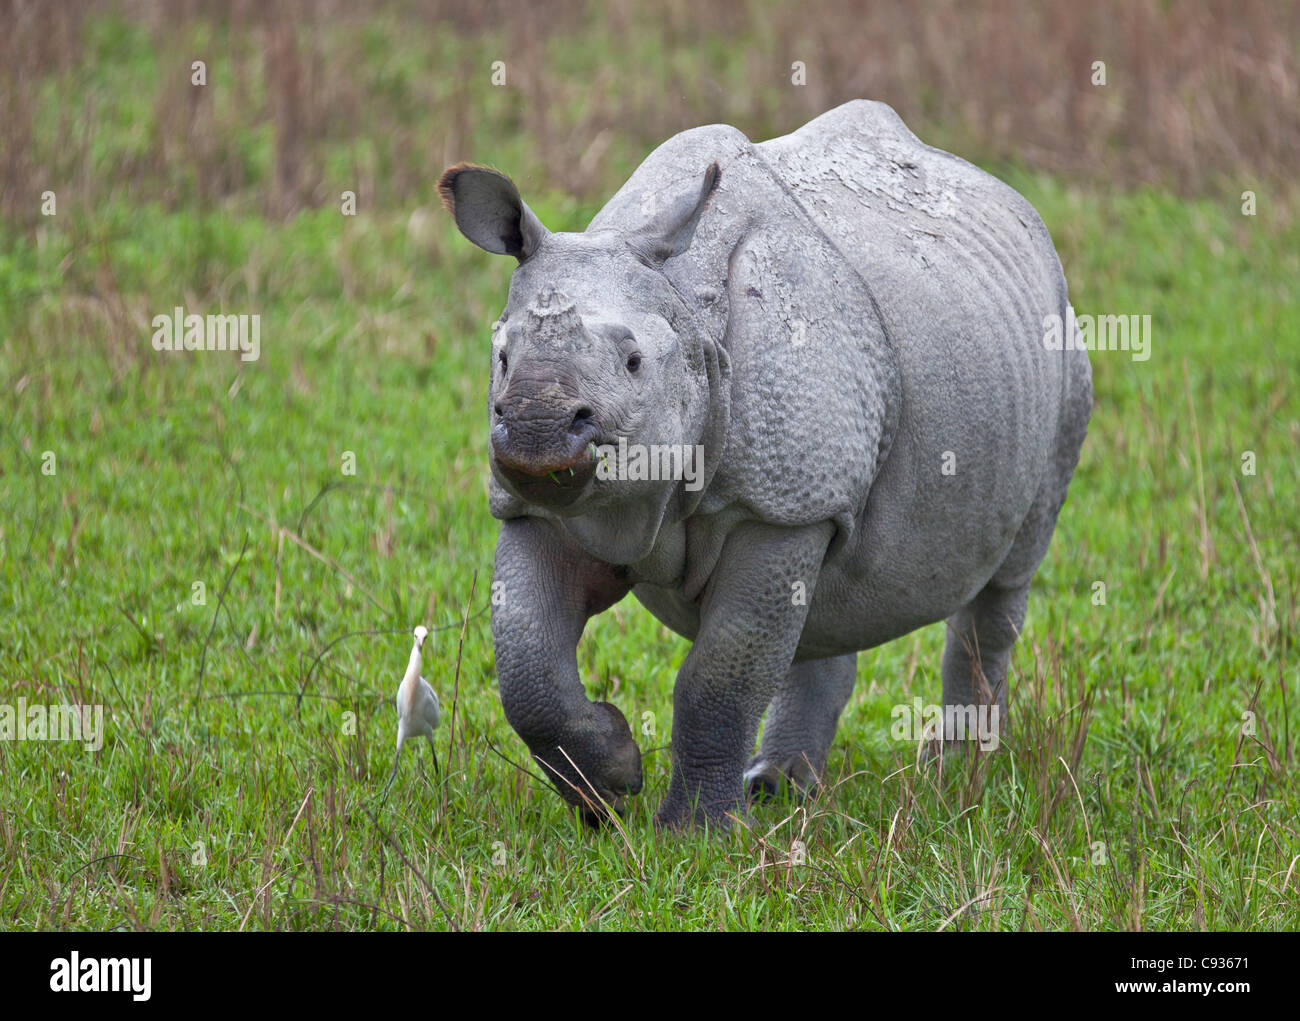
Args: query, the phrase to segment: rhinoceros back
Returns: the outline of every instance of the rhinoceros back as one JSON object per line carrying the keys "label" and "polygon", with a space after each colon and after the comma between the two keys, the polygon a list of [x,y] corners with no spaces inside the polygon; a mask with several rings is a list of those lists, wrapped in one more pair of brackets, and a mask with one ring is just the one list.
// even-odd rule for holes
{"label": "rhinoceros back", "polygon": [[950,307],[956,298],[988,298],[1022,316],[1028,334],[1041,337],[1043,313],[1062,313],[1066,304],[1065,284],[1051,238],[1034,208],[1011,187],[958,157],[923,144],[887,104],[859,99],[831,110],[791,134],[759,144],[755,148],[815,224],[826,233],[869,284],[887,316],[915,314],[914,301],[938,285]]}

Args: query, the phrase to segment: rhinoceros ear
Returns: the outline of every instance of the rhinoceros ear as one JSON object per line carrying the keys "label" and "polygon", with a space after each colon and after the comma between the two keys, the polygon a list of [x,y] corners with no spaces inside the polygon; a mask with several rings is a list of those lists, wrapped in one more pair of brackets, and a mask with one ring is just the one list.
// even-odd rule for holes
{"label": "rhinoceros ear", "polygon": [[531,256],[548,232],[544,226],[522,200],[514,184],[507,176],[489,168],[461,162],[446,169],[440,178],[438,188],[445,208],[452,213],[461,232],[471,241],[488,252],[515,256],[521,262]]}
{"label": "rhinoceros ear", "polygon": [[698,190],[692,189],[685,191],[656,211],[640,235],[633,240],[633,246],[651,260],[661,263],[685,251],[689,248],[699,221],[706,209],[720,179],[720,170],[718,162],[709,165],[704,174],[702,185]]}

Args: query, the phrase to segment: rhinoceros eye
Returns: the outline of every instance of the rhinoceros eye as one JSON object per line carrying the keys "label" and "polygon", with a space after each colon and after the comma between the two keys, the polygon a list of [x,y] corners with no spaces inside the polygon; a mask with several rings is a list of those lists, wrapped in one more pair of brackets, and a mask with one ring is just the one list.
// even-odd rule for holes
{"label": "rhinoceros eye", "polygon": [[499,359],[503,373],[507,371],[508,367],[508,361],[504,350],[499,353]]}
{"label": "rhinoceros eye", "polygon": [[637,372],[641,364],[641,356],[638,354],[632,354],[627,358],[626,365],[627,370],[632,373]]}

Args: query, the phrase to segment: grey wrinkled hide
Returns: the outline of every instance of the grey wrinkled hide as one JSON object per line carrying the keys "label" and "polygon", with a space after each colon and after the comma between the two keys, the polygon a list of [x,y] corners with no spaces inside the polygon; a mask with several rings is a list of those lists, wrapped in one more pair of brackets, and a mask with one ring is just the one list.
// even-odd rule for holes
{"label": "grey wrinkled hide", "polygon": [[[1067,315],[1067,287],[1050,238],[1035,210],[1011,188],[956,157],[922,144],[885,104],[857,100],[826,113],[791,135],[756,145],[729,126],[705,126],[673,137],[651,155],[581,234],[549,233],[502,174],[462,164],[445,172],[440,187],[463,232],[483,248],[520,259],[492,345],[490,507],[502,523],[496,559],[493,630],[501,695],[508,719],[572,804],[592,790],[615,808],[641,788],[640,753],[619,710],[587,699],[574,654],[586,620],[632,591],[662,622],[694,642],[675,685],[671,785],[656,819],[663,824],[722,823],[752,795],[817,784],[856,674],[856,654],[938,620],[949,624],[942,668],[944,705],[997,704],[1005,716],[1007,661],[1025,616],[1030,581],[1047,548],[1084,436],[1091,406],[1090,367],[1084,350],[1047,351],[1043,318]],[[699,444],[704,456],[700,482],[602,480],[591,449],[624,437],[630,444]],[[763,746],[752,753],[765,711]]]}

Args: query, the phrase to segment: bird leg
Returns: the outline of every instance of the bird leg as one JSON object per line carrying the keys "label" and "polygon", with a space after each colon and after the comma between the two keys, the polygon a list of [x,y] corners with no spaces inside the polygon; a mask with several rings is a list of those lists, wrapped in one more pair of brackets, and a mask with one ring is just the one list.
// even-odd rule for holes
{"label": "bird leg", "polygon": [[381,806],[386,799],[389,789],[392,785],[397,774],[398,765],[400,760],[400,747],[399,745],[394,761],[393,769],[388,780],[383,789],[381,796]]}

